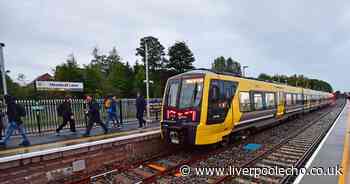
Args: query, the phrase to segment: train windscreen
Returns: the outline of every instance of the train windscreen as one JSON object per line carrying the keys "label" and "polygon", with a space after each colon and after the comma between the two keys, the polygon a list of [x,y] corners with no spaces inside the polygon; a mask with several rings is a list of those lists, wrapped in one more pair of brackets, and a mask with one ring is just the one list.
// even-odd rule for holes
{"label": "train windscreen", "polygon": [[165,108],[165,119],[178,120],[182,119],[186,119],[194,121],[197,121],[199,117],[198,118],[203,92],[203,78],[187,78],[183,79],[174,79],[168,81],[168,86],[166,91]]}

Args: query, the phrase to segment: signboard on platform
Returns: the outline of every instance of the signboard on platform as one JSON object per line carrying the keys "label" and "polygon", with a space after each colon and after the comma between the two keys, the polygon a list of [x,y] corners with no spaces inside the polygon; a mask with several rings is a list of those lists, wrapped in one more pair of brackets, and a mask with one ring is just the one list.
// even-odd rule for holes
{"label": "signboard on platform", "polygon": [[38,91],[69,91],[78,92],[82,92],[84,87],[83,84],[84,83],[76,82],[68,82],[50,81],[36,81],[35,83],[37,92]]}

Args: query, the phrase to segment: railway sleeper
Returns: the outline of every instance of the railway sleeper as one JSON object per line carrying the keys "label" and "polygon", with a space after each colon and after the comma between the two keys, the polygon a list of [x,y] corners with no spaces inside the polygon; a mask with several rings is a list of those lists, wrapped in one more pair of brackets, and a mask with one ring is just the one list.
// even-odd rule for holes
{"label": "railway sleeper", "polygon": [[279,149],[279,150],[283,150],[293,152],[299,153],[303,153],[306,151],[304,150],[299,150],[294,148],[290,148],[283,146],[280,148]]}
{"label": "railway sleeper", "polygon": [[294,163],[295,163],[299,160],[297,159],[293,159],[295,160],[291,159],[287,159],[283,157],[278,157],[271,155],[270,154],[267,158],[267,159],[277,161],[281,161],[293,164]]}
{"label": "railway sleeper", "polygon": [[298,145],[297,146],[285,145],[282,147],[285,148],[293,150],[300,152],[305,152],[305,151],[309,149],[306,147],[302,147]]}
{"label": "railway sleeper", "polygon": [[277,153],[284,154],[292,155],[297,156],[299,157],[303,155],[305,153],[299,153],[291,151],[282,150],[278,150]]}
{"label": "railway sleeper", "polygon": [[272,153],[273,156],[286,158],[291,159],[296,159],[296,160],[301,158],[298,156],[291,155],[285,154],[276,153]]}
{"label": "railway sleeper", "polygon": [[276,161],[267,159],[263,159],[262,162],[265,163],[270,164],[276,166],[280,166],[286,168],[290,168],[294,165],[293,164],[289,164],[281,161]]}

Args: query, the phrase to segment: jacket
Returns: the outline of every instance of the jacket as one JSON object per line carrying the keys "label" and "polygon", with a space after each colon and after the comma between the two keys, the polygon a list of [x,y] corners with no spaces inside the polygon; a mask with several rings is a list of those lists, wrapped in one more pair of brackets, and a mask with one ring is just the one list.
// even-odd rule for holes
{"label": "jacket", "polygon": [[66,101],[62,103],[59,108],[61,112],[60,112],[62,116],[67,118],[68,117],[72,116],[73,114],[71,106],[71,103],[67,101]]}
{"label": "jacket", "polygon": [[144,98],[140,96],[140,98],[139,96],[136,100],[137,116],[138,117],[142,117],[146,107],[146,102]]}
{"label": "jacket", "polygon": [[92,102],[88,103],[88,116],[90,120],[97,122],[97,121],[101,121],[100,116],[99,108],[99,104],[95,101],[90,101]]}
{"label": "jacket", "polygon": [[7,112],[8,120],[9,122],[13,122],[13,121],[17,123],[17,124],[21,124],[22,122],[21,117],[18,111],[18,105],[13,101],[12,101],[7,104]]}

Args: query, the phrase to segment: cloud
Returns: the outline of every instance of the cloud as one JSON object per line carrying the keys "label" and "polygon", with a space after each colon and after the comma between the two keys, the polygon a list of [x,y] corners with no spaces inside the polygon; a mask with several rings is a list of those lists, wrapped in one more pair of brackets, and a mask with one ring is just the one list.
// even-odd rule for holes
{"label": "cloud", "polygon": [[348,77],[344,77],[350,65],[348,61],[350,44],[349,38],[349,23],[350,19],[349,2],[344,0],[326,1],[318,1],[314,0],[306,1],[233,1],[229,0],[219,1],[200,0],[166,1],[157,0],[143,1],[132,0],[126,1],[114,1],[110,0],[94,1],[41,1],[37,0],[27,1],[12,0],[8,2],[0,1],[0,40],[6,43],[5,52],[5,60],[12,76],[22,73],[31,79],[40,74],[50,71],[54,66],[63,62],[70,53],[74,53],[80,64],[88,64],[91,58],[91,51],[94,46],[98,46],[103,52],[108,52],[112,47],[116,46],[122,58],[132,63],[136,61],[135,49],[139,44],[139,38],[148,35],[158,37],[162,44],[168,47],[176,41],[183,40],[187,42],[195,55],[197,67],[209,67],[214,58],[221,55],[239,60],[244,65],[249,65],[248,72],[252,77],[262,73],[304,74],[308,76],[329,81],[336,89],[350,90]]}

